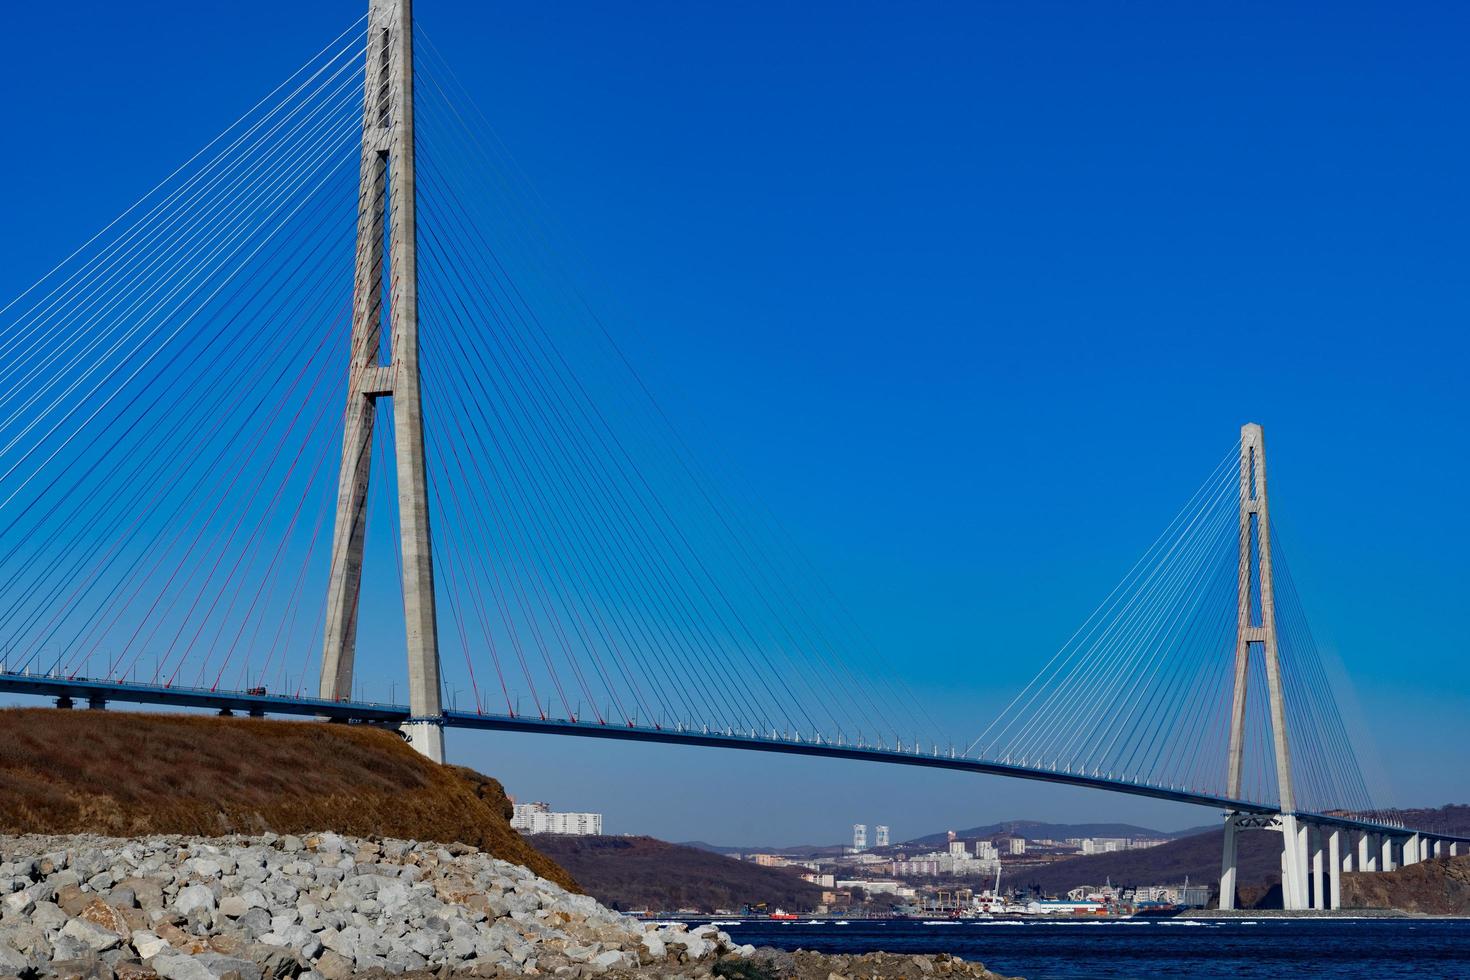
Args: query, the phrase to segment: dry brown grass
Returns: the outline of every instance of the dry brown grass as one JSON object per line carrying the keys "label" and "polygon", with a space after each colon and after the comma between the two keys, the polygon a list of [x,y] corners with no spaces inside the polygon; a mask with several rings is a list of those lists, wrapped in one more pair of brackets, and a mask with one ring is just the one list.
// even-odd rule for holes
{"label": "dry brown grass", "polygon": [[92,833],[119,836],[170,833],[203,835],[330,830],[354,836],[383,836],[474,845],[571,888],[576,885],[564,870],[532,848],[509,826],[510,804],[499,782],[461,767],[435,765],[422,758],[395,734],[371,728],[313,722],[52,709],[0,709],[0,833]]}

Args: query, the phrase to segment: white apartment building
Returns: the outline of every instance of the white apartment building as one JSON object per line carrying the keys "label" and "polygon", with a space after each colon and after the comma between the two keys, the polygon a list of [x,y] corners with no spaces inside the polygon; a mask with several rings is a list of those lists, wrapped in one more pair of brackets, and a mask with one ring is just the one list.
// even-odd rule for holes
{"label": "white apartment building", "polygon": [[852,847],[855,852],[860,852],[866,850],[867,846],[867,828],[865,824],[858,823],[853,825]]}
{"label": "white apartment building", "polygon": [[603,833],[603,814],[597,813],[553,812],[549,804],[544,802],[533,802],[524,804],[514,804],[511,828],[526,834],[550,834],[596,836]]}
{"label": "white apartment building", "polygon": [[970,856],[961,842],[951,842],[949,851],[917,855],[909,860],[893,862],[893,874],[902,877],[931,877],[944,875],[993,874],[999,865],[992,846],[989,857],[983,858]]}
{"label": "white apartment building", "polygon": [[875,828],[875,846],[880,847],[885,847],[890,845],[890,831],[888,825],[877,825]]}

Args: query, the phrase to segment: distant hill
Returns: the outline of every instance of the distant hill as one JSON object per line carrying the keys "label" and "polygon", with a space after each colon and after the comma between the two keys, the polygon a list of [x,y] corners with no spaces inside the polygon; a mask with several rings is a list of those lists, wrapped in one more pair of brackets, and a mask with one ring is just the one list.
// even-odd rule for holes
{"label": "distant hill", "polygon": [[1408,827],[1455,836],[1470,836],[1470,804],[1450,804],[1436,808],[1413,808],[1389,810],[1376,815],[1381,818],[1398,822]]}
{"label": "distant hill", "polygon": [[[1036,887],[1047,893],[1061,894],[1077,886],[1102,884],[1108,881],[1121,886],[1176,883],[1186,879],[1218,885],[1223,837],[1223,830],[1217,827],[1150,848],[1071,858],[1042,867],[1017,869],[1015,874],[1003,873],[1004,887]],[[1263,897],[1279,906],[1280,860],[1280,837],[1270,832],[1246,832],[1237,837],[1241,905],[1250,906]],[[1443,807],[1392,811],[1390,817],[1410,826],[1460,836],[1470,836],[1470,805],[1451,805]],[[1366,902],[1371,891],[1370,874],[1361,887]],[[1427,908],[1428,898],[1419,902]]]}
{"label": "distant hill", "polygon": [[763,902],[792,911],[808,911],[820,903],[821,889],[803,881],[790,869],[762,867],[689,846],[677,845],[647,837],[600,837],[539,835],[534,838],[537,848],[570,872],[587,892],[614,909],[668,911],[692,907],[707,912],[723,909],[738,910],[745,904]]}
{"label": "distant hill", "polygon": [[[1071,858],[1041,867],[1015,869],[1015,873],[1003,872],[1003,887],[1036,888],[1047,894],[1063,894],[1075,887],[1110,883],[1120,886],[1179,883],[1187,879],[1196,883],[1218,884],[1224,831],[1216,829],[1148,848]],[[1269,832],[1252,832],[1238,835],[1239,880],[1243,897],[1261,892],[1280,882],[1280,836]]]}
{"label": "distant hill", "polygon": [[[1008,835],[1061,840],[1084,837],[1116,837],[1158,839],[1173,839],[1193,835],[1215,829],[1214,825],[1202,826],[1169,832],[1120,823],[1058,824],[1035,821],[1009,821],[957,831],[957,836],[968,839]],[[757,853],[788,854],[808,856],[840,855],[847,852],[847,846],[840,844],[828,845],[806,844],[776,846],[768,845],[722,845],[701,841],[685,841],[679,845],[722,855],[739,855]],[[948,830],[896,843],[887,849],[874,849],[885,853],[901,847],[941,847],[947,840]]]}
{"label": "distant hill", "polygon": [[[992,824],[954,831],[957,837],[965,839],[1012,835],[1035,839],[1065,840],[1071,838],[1101,837],[1126,838],[1170,839],[1197,833],[1209,828],[1193,828],[1181,831],[1167,832],[1125,823],[1092,823],[1064,824],[1019,820]],[[911,839],[903,843],[912,846],[939,846],[947,841],[948,830]]]}
{"label": "distant hill", "polygon": [[717,845],[702,841],[678,842],[677,846],[686,847],[721,855],[740,855],[761,853],[774,854],[797,854],[806,855],[829,854],[835,855],[843,853],[846,849],[841,845],[824,845],[806,844],[782,846],[749,845],[743,846]]}
{"label": "distant hill", "polygon": [[375,727],[311,722],[111,711],[0,709],[0,834],[95,834],[123,837],[162,834],[298,833],[327,830],[355,836],[380,836],[475,845],[499,858],[529,867],[544,877],[575,888],[567,873],[534,849],[509,826],[511,805],[499,783],[466,768],[434,764],[395,734]]}

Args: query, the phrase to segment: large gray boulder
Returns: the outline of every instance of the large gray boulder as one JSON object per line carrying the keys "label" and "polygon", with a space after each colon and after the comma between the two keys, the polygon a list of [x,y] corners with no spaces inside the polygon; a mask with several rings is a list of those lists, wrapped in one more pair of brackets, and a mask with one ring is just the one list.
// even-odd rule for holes
{"label": "large gray boulder", "polygon": [[216,980],[216,974],[212,973],[204,963],[192,956],[176,952],[171,952],[155,956],[148,964],[163,980]]}
{"label": "large gray boulder", "polygon": [[174,900],[173,905],[174,910],[180,914],[186,916],[198,909],[204,909],[213,912],[217,906],[214,893],[208,886],[201,884],[192,884],[181,889]]}
{"label": "large gray boulder", "polygon": [[113,948],[121,944],[123,938],[116,932],[82,918],[70,919],[61,930],[61,936],[76,940],[96,954]]}

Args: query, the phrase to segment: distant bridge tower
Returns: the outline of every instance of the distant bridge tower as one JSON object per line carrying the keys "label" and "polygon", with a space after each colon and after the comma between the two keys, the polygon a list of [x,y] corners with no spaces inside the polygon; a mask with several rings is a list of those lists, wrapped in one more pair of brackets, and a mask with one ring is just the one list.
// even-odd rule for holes
{"label": "distant bridge tower", "polygon": [[[1283,836],[1283,905],[1288,909],[1308,908],[1307,829],[1296,818],[1282,676],[1277,641],[1263,427],[1253,422],[1242,427],[1240,449],[1238,610],[1233,697],[1228,762],[1228,796],[1241,800],[1249,664],[1253,650],[1259,649],[1264,660],[1280,806],[1279,828]],[[1262,819],[1232,812],[1226,818],[1222,863],[1220,908],[1233,909],[1237,887],[1236,834],[1241,827],[1260,824]]]}
{"label": "distant bridge tower", "polygon": [[[366,524],[366,505],[372,453],[376,399],[392,398],[396,436],[395,449],[411,716],[404,729],[414,747],[437,762],[444,759],[439,662],[419,369],[414,130],[412,0],[370,0],[368,22],[351,350],[343,448],[328,590],[320,694],[328,700],[351,696]],[[386,317],[392,341],[388,364],[381,357],[385,273],[390,287]]]}

